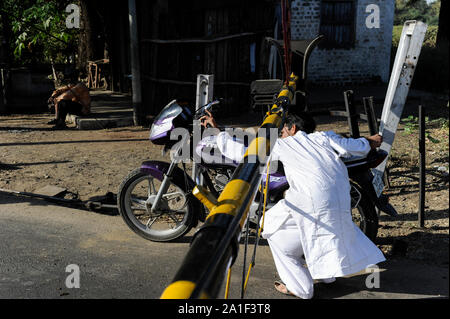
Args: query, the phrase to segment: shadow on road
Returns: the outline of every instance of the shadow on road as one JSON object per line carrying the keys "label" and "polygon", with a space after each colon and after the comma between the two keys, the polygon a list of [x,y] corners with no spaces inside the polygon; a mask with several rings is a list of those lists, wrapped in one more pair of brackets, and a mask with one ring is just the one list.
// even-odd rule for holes
{"label": "shadow on road", "polygon": [[12,194],[12,193],[0,190],[0,204],[10,204],[28,202],[30,206],[45,206],[54,205],[88,211],[104,215],[114,216],[119,215],[118,210],[112,207],[101,207],[99,203],[110,205],[114,205],[117,203],[110,197],[112,196],[108,194],[101,196],[95,196],[90,198],[86,201],[82,201],[78,199],[71,199],[57,198],[53,199],[47,198],[40,198],[38,194],[36,196],[24,194]]}
{"label": "shadow on road", "polygon": [[[428,296],[431,298],[448,298],[448,267],[440,267],[423,264],[404,258],[392,258],[378,265],[382,271],[379,274],[379,286],[375,285],[375,280],[370,277],[373,273],[369,272],[360,274],[349,278],[337,278],[336,282],[331,284],[320,283],[315,285],[315,298],[320,299],[328,299],[339,298],[358,293],[358,299],[363,298],[384,298],[388,299],[395,298],[414,298]],[[384,297],[379,293],[386,294]]]}
{"label": "shadow on road", "polygon": [[148,139],[109,139],[107,140],[86,140],[64,141],[53,141],[31,142],[24,142],[4,143],[0,143],[0,147],[17,146],[25,146],[42,145],[63,144],[69,144],[90,143],[101,143],[122,142],[129,142],[144,141],[148,141]]}

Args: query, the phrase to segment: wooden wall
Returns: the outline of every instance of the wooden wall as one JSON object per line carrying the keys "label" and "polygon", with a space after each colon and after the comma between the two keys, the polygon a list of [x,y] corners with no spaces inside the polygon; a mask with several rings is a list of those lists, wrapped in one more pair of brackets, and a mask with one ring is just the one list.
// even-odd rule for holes
{"label": "wooden wall", "polygon": [[[223,115],[234,115],[249,107],[250,81],[266,77],[265,68],[267,51],[265,46],[264,37],[273,35],[275,0],[248,0],[244,1],[228,0],[203,1],[199,0],[175,1],[149,0],[137,0],[138,16],[143,103],[149,116],[156,115],[162,107],[175,98],[187,101],[194,107],[195,99],[197,74],[214,74],[214,96],[225,99],[221,108]],[[251,48],[253,44],[255,53],[254,69],[251,68]]]}

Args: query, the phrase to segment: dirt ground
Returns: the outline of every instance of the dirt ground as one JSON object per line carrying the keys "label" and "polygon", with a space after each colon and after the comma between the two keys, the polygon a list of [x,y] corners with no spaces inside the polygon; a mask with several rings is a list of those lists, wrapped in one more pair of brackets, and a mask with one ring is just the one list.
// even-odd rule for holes
{"label": "dirt ground", "polygon": [[[167,160],[167,156],[162,156],[161,147],[152,145],[148,139],[149,129],[141,127],[126,127],[102,130],[84,131],[73,129],[58,131],[51,131],[46,123],[52,118],[50,114],[0,115],[0,188],[17,191],[34,192],[48,185],[58,186],[68,190],[66,197],[86,200],[111,192],[115,194],[122,180],[143,161],[148,159]],[[404,257],[441,266],[448,266],[449,246],[449,188],[448,101],[441,98],[428,97],[426,101],[428,115],[427,128],[429,138],[426,143],[426,219],[424,228],[418,227],[417,214],[419,205],[418,132],[411,123],[402,123],[399,128],[388,165],[390,176],[390,185],[385,191],[390,197],[390,201],[400,214],[397,219],[381,214],[377,243],[388,258]],[[347,121],[321,117],[317,118],[318,130],[334,130],[340,133],[348,132]],[[410,115],[417,116],[417,100],[412,100],[406,105],[403,118]],[[365,124],[360,124],[362,136],[368,134]],[[231,119],[232,124],[240,123],[240,119]]]}

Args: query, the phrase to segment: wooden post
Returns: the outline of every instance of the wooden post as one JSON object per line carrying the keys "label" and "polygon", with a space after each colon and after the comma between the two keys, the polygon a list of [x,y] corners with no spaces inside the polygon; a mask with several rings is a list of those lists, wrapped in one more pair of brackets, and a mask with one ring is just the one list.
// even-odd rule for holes
{"label": "wooden post", "polygon": [[132,91],[133,113],[133,119],[135,125],[143,125],[145,115],[143,114],[142,105],[141,77],[140,70],[139,52],[138,37],[137,25],[136,8],[136,4],[135,0],[128,0],[129,21],[130,39],[130,59],[131,63],[132,83]]}
{"label": "wooden post", "polygon": [[363,97],[363,104],[368,120],[367,118],[367,122],[369,129],[369,131],[370,135],[374,135],[379,132],[378,131],[378,125],[373,103],[373,96],[369,96],[371,97]]}
{"label": "wooden post", "polygon": [[5,97],[6,93],[5,87],[6,89],[6,82],[4,78],[4,69],[0,69],[0,114],[2,114],[6,113],[7,110],[6,105],[6,99]]}
{"label": "wooden post", "polygon": [[419,227],[424,227],[424,223],[425,197],[425,141],[425,113],[423,105],[419,105],[419,152],[420,156],[419,173],[420,174],[419,181],[419,206],[418,219]]}
{"label": "wooden post", "polygon": [[9,65],[10,61],[12,61],[11,57],[12,53],[7,49],[10,38],[12,33],[9,18],[6,14],[1,15],[2,27],[0,37],[0,114],[7,113],[8,100],[9,69]]}
{"label": "wooden post", "polygon": [[358,115],[356,112],[356,108],[354,104],[354,96],[353,91],[349,90],[344,92],[344,97],[347,114],[348,118],[348,122],[351,136],[353,138],[359,138],[360,136],[359,128],[358,123]]}

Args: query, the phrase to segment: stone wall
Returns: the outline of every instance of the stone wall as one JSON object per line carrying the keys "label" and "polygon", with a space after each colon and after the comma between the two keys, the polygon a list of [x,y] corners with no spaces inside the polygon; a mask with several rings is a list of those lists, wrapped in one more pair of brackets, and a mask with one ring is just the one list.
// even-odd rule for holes
{"label": "stone wall", "polygon": [[[374,80],[389,81],[390,71],[390,57],[394,10],[394,0],[355,0],[356,22],[354,47],[349,49],[326,49],[316,48],[309,59],[308,76],[310,83],[333,86],[354,83],[370,82]],[[294,0],[292,4],[291,35],[292,40],[314,38],[319,34],[321,9],[321,0]],[[371,14],[366,12],[366,7],[371,4],[376,4],[380,10],[380,21],[379,28],[367,28],[365,19]]]}

